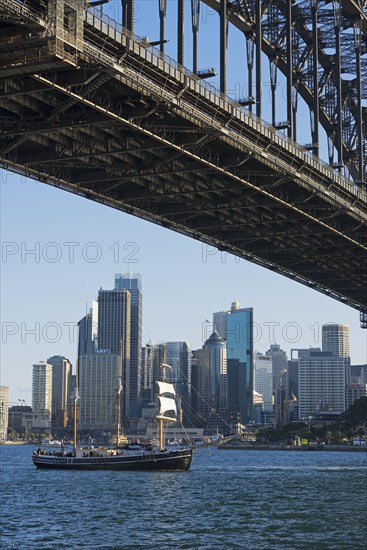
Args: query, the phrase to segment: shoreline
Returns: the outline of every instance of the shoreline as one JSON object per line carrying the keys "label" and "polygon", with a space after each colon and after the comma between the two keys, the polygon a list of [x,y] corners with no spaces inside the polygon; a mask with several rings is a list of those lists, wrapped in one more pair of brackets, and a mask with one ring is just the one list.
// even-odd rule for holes
{"label": "shoreline", "polygon": [[6,440],[8,441],[4,441],[0,442],[0,445],[25,445],[30,444],[26,441],[16,441]]}
{"label": "shoreline", "polygon": [[367,452],[367,446],[357,446],[335,445],[283,445],[285,446],[279,445],[219,445],[216,447],[220,450],[239,450],[262,451],[291,451],[302,452],[307,451],[338,452]]}

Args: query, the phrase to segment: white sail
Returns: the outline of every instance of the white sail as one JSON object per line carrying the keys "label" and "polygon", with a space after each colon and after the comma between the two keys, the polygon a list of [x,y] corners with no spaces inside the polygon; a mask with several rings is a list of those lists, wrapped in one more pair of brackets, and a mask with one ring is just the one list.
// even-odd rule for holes
{"label": "white sail", "polygon": [[174,399],[169,398],[161,396],[158,396],[159,406],[158,415],[161,416],[168,412],[174,412],[175,416],[177,415],[176,403]]}
{"label": "white sail", "polygon": [[161,394],[169,393],[173,395],[176,395],[175,390],[173,385],[169,383],[160,381],[157,381],[156,383],[158,387],[158,392],[161,396]]}

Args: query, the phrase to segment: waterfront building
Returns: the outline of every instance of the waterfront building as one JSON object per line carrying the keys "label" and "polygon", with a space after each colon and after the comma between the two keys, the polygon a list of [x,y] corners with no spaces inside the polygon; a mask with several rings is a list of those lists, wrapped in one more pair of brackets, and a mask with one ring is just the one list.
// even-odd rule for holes
{"label": "waterfront building", "polygon": [[98,302],[95,300],[92,301],[92,306],[89,311],[78,323],[78,327],[79,331],[78,336],[78,357],[82,354],[89,354],[93,353],[96,347],[98,347],[97,341],[98,329]]}
{"label": "waterfront building", "polygon": [[314,415],[319,411],[331,411],[334,413],[340,414],[346,410],[346,376],[348,361],[347,357],[339,357],[330,352],[309,351],[308,355],[304,352],[298,360],[298,396],[299,414],[300,420]]}
{"label": "waterfront building", "polygon": [[136,273],[115,274],[115,290],[129,290],[131,297],[130,344],[130,416],[136,417],[141,415],[141,396],[142,374],[142,279],[140,274]]}
{"label": "waterfront building", "polygon": [[37,363],[33,364],[32,379],[32,408],[34,413],[48,411],[51,415],[52,409],[52,365],[44,361],[40,361]]}
{"label": "waterfront building", "polygon": [[130,361],[131,323],[131,295],[129,290],[104,290],[100,289],[98,297],[98,348],[95,353],[104,354],[121,355],[124,397],[123,402],[123,413],[125,417],[130,417]]}
{"label": "waterfront building", "polygon": [[0,441],[3,441],[7,439],[8,425],[8,419],[9,397],[9,387],[5,386],[0,386]]}
{"label": "waterfront building", "polygon": [[253,308],[240,308],[238,302],[232,302],[231,311],[227,317],[226,335],[227,355],[227,394],[228,412],[234,421],[244,424],[248,423],[252,418],[253,380]]}
{"label": "waterfront building", "polygon": [[52,427],[59,428],[66,428],[69,418],[71,419],[72,414],[71,399],[71,386],[72,366],[70,362],[65,356],[56,355],[47,359],[48,364],[52,365]]}
{"label": "waterfront building", "polygon": [[345,324],[328,323],[322,326],[322,351],[331,353],[335,356],[348,358],[350,355],[350,348],[349,329],[349,325]]}
{"label": "waterfront building", "polygon": [[40,361],[37,363],[33,364],[32,379],[32,398],[33,420],[32,430],[42,433],[49,433],[51,429],[52,399],[52,365],[44,361]]}
{"label": "waterfront building", "polygon": [[260,353],[255,353],[254,372],[254,390],[263,396],[263,410],[269,413],[273,412],[273,374],[272,359],[271,357]]}
{"label": "waterfront building", "polygon": [[20,435],[25,435],[25,438],[32,431],[33,423],[33,414],[31,406],[21,405],[9,407],[8,426],[10,431],[15,432]]}
{"label": "waterfront building", "polygon": [[[79,402],[78,401],[79,419],[79,427],[81,431],[94,432],[92,433],[115,432],[116,422],[116,390],[118,381],[122,374],[120,358],[119,354],[103,353],[99,353],[97,349],[96,353],[81,355],[79,359],[78,370]],[[123,392],[122,399],[122,403],[124,403],[125,395]]]}

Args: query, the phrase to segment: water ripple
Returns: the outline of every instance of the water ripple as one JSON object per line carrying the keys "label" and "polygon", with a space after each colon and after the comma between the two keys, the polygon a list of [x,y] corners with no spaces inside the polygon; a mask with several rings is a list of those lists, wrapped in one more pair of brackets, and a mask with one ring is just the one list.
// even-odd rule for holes
{"label": "water ripple", "polygon": [[1,483],[1,516],[3,528],[0,537],[0,547],[9,550],[97,549],[102,550],[148,549],[171,550],[185,549],[212,550],[216,548],[249,550],[254,549],[274,550],[293,549],[340,550],[365,548],[367,533],[365,513],[367,505],[367,455],[363,453],[316,453],[216,451],[195,456],[190,472],[82,472],[38,471],[31,462],[32,447],[26,446],[0,446]]}

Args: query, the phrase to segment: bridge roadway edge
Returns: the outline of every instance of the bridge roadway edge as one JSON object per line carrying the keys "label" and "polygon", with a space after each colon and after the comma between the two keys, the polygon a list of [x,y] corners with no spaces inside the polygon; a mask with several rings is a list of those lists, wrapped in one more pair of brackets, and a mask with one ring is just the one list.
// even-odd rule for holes
{"label": "bridge roadway edge", "polygon": [[[161,104],[168,100],[171,110],[176,110],[182,118],[189,120],[191,111],[191,123],[208,129],[215,134],[215,140],[225,143],[241,153],[251,153],[251,161],[255,160],[270,177],[272,172],[277,167],[277,178],[290,178],[295,185],[303,186],[334,208],[348,210],[348,215],[355,219],[365,229],[367,200],[361,191],[347,199],[350,191],[338,187],[335,178],[327,179],[323,173],[319,177],[325,181],[320,185],[310,174],[304,173],[309,167],[297,159],[297,155],[293,158],[294,166],[283,161],[282,170],[279,170],[280,157],[275,156],[273,144],[257,146],[242,134],[245,124],[240,120],[242,127],[239,133],[232,127],[236,122],[234,114],[235,107],[229,103],[231,110],[230,117],[219,122],[206,114],[186,99],[188,87],[174,97],[163,96],[163,92],[168,93],[166,89],[153,86],[154,82],[150,82],[150,95]],[[234,245],[230,242],[224,242],[215,235],[211,235],[161,215],[155,211],[149,212],[126,200],[119,200],[90,188],[84,188],[76,183],[53,177],[52,173],[43,173],[9,159],[1,158],[1,164],[7,168],[69,191],[83,195],[103,203],[169,228],[235,254],[305,284],[334,297],[358,309],[367,308],[367,303],[348,298],[326,286],[319,282],[315,282],[299,273]],[[94,110],[101,112],[107,117],[113,117],[125,126],[151,138],[184,156],[205,166],[209,174],[217,173],[230,180],[235,181],[253,191],[269,198],[276,204],[280,204],[293,211],[303,219],[308,219],[353,245],[359,247],[365,254],[366,248],[365,244],[340,231],[335,227],[299,208],[295,205],[268,191],[266,187],[256,185],[257,173],[252,182],[230,171],[225,165],[216,164],[213,160],[209,161],[187,147],[166,139],[140,124],[132,117],[124,117],[105,108],[40,75],[34,74],[34,79]],[[126,36],[127,55],[119,65],[114,61],[110,69],[100,66],[101,70],[111,70],[132,89],[139,78],[143,80],[142,74],[127,65],[130,55],[134,64],[141,51],[146,51],[139,43]],[[193,78],[193,87],[201,87]],[[148,62],[141,56],[142,67]],[[149,79],[145,77],[145,85],[149,86]],[[216,105],[213,110],[221,111]],[[190,187],[186,194],[190,197]],[[250,134],[254,131],[252,126]]]}

